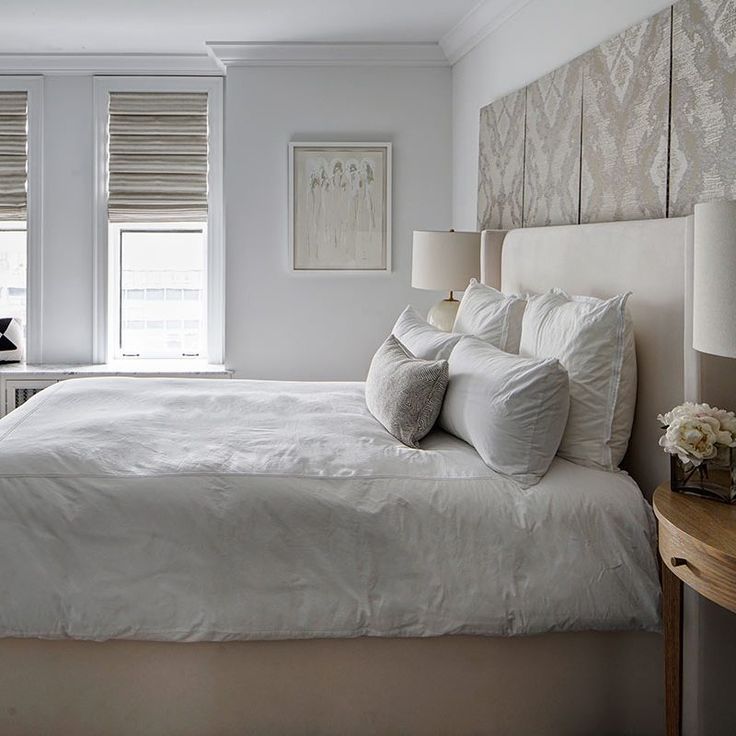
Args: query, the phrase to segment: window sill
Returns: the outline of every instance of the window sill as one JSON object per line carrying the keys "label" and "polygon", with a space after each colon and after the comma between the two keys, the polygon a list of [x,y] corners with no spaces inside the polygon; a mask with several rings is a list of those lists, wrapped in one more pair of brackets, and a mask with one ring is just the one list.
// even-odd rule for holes
{"label": "window sill", "polygon": [[0,365],[0,373],[5,374],[83,375],[116,376],[171,376],[230,377],[233,371],[220,364],[209,364],[204,361],[184,359],[154,360],[139,359],[113,361],[103,364],[78,365],[66,364],[33,364],[17,363]]}

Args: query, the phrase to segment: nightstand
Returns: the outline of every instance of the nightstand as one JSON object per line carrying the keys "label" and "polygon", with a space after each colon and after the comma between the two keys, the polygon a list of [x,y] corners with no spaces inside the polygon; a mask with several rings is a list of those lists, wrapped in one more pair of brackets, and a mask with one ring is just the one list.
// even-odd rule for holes
{"label": "nightstand", "polygon": [[703,596],[736,614],[736,505],[730,505],[670,491],[669,483],[659,485],[654,495],[653,504],[659,527],[659,551],[662,563],[663,615],[665,642],[666,736],[681,736],[682,619],[682,586],[683,582]]}

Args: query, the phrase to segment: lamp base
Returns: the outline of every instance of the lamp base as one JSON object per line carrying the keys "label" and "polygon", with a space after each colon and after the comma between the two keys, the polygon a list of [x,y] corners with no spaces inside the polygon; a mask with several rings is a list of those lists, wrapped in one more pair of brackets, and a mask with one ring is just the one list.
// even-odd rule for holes
{"label": "lamp base", "polygon": [[438,329],[448,332],[452,331],[459,305],[459,301],[451,297],[443,300],[434,305],[429,311],[427,317],[427,322]]}

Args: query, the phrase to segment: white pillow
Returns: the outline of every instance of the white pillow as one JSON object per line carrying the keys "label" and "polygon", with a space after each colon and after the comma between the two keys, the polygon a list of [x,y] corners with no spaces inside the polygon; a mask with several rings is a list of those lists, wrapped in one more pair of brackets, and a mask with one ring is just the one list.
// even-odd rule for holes
{"label": "white pillow", "polygon": [[428,360],[438,360],[447,359],[462,335],[447,332],[438,329],[431,325],[411,306],[407,306],[398,318],[391,333],[417,358]]}
{"label": "white pillow", "polygon": [[459,306],[452,332],[475,336],[507,352],[518,353],[520,343],[523,314],[527,301],[515,295],[507,295],[489,286],[482,284],[475,279],[471,279]]}
{"label": "white pillow", "polygon": [[570,409],[568,421],[559,451],[560,456],[578,464],[611,470],[617,467],[625,455],[633,421],[636,399],[636,360],[633,325],[626,309],[627,294],[604,300],[588,297],[570,296],[559,289],[545,294],[530,297],[524,314],[520,354],[538,358],[557,358],[567,370],[570,378]]}
{"label": "white pillow", "polygon": [[557,451],[565,427],[569,404],[568,378],[564,368],[554,359],[536,360],[506,353],[476,338],[467,336],[459,341],[449,358],[449,382],[440,418],[440,426],[472,445],[487,465],[494,470],[515,480],[524,488],[536,484],[546,472]]}

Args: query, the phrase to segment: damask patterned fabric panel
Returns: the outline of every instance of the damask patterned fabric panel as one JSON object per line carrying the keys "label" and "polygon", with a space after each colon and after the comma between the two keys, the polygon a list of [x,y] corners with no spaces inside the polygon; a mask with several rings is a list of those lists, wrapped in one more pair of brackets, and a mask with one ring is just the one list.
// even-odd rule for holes
{"label": "damask patterned fabric panel", "polygon": [[736,0],[681,0],[673,7],[673,56],[671,153],[669,216],[692,215],[694,203],[721,198],[736,199]]}
{"label": "damask patterned fabric panel", "polygon": [[478,192],[478,229],[508,229],[522,226],[523,200],[524,137],[525,125],[526,89],[521,89],[480,109],[480,118]]}
{"label": "damask patterned fabric panel", "polygon": [[596,222],[664,217],[666,206],[671,12],[670,8],[614,37],[586,55],[583,88],[583,128],[581,202],[581,222]]}
{"label": "damask patterned fabric panel", "polygon": [[524,226],[540,226],[578,223],[579,211],[579,185],[581,145],[582,74],[583,56],[530,84],[527,89],[526,149],[524,179]]}

